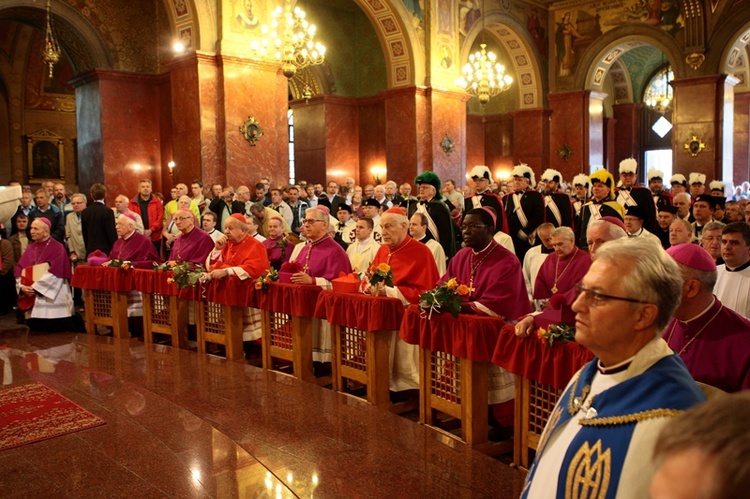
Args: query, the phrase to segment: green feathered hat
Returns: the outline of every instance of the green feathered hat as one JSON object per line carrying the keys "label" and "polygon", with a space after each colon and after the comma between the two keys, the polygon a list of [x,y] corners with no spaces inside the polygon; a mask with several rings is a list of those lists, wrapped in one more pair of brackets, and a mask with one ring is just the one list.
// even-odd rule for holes
{"label": "green feathered hat", "polygon": [[415,179],[415,184],[419,185],[424,183],[429,184],[435,187],[436,191],[435,199],[439,199],[442,197],[440,193],[441,189],[441,182],[438,176],[432,171],[426,171],[419,175]]}

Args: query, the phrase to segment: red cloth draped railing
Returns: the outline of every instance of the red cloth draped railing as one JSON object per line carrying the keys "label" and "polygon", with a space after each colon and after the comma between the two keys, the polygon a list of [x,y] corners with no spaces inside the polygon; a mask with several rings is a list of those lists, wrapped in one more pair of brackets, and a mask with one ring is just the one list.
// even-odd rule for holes
{"label": "red cloth draped railing", "polygon": [[328,320],[328,322],[342,326],[355,328],[364,331],[398,330],[404,315],[404,307],[401,301],[395,298],[383,297],[375,297],[370,295],[351,293],[342,293],[328,290],[320,293],[315,311],[315,317]]}
{"label": "red cloth draped railing", "polygon": [[82,265],[76,267],[71,280],[71,286],[82,289],[97,289],[118,292],[126,292],[134,289],[133,276],[133,269],[124,270],[123,268]]}
{"label": "red cloth draped railing", "polygon": [[134,286],[136,290],[143,293],[164,295],[169,296],[178,296],[182,299],[187,300],[200,300],[202,291],[199,283],[195,288],[190,288],[180,289],[176,283],[167,281],[175,276],[172,271],[159,271],[140,269],[133,269],[133,278]]}
{"label": "red cloth draped railing", "polygon": [[314,315],[319,294],[323,291],[321,287],[314,285],[305,285],[273,282],[268,285],[268,289],[266,292],[256,291],[257,301],[257,308],[278,313],[283,313],[297,317],[313,317]]}
{"label": "red cloth draped railing", "polygon": [[406,311],[399,333],[401,339],[410,344],[416,344],[425,349],[447,353],[476,362],[490,362],[497,344],[501,328],[505,325],[504,320],[497,318],[459,314],[459,318],[454,318],[448,313],[437,315],[433,314],[431,319],[421,318],[419,308],[415,305],[411,305]]}
{"label": "red cloth draped railing", "polygon": [[[250,278],[242,280],[235,276],[229,276],[221,279],[212,280],[202,284],[204,301],[208,301],[222,305],[232,306],[249,307],[258,308],[259,292],[255,290],[255,280]],[[195,289],[200,290],[201,283]]]}
{"label": "red cloth draped railing", "polygon": [[550,347],[542,343],[536,336],[535,331],[529,338],[520,338],[515,335],[515,326],[509,323],[500,332],[500,338],[491,361],[497,365],[504,368],[510,372],[541,383],[551,385],[558,389],[563,389],[576,372],[594,356],[591,352],[576,343],[556,344]]}

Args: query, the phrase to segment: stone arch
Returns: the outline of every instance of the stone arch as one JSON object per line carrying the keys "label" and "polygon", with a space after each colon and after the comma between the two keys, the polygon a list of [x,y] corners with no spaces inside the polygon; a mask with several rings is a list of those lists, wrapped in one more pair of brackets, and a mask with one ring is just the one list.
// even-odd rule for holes
{"label": "stone arch", "polygon": [[730,42],[723,49],[721,55],[719,72],[733,76],[740,81],[735,87],[735,93],[750,92],[750,22],[748,20],[740,30],[734,32]]}
{"label": "stone arch", "polygon": [[[109,69],[114,68],[115,48],[111,43],[107,43],[100,33],[106,31],[105,27],[97,26],[95,21],[82,15],[78,7],[61,2],[56,2],[51,5],[51,11],[56,28],[56,34],[63,48],[71,61],[76,72],[81,72],[96,68]],[[33,0],[6,0],[0,10],[0,18],[28,24],[44,32],[45,26],[45,6],[40,2]]]}
{"label": "stone arch", "polygon": [[470,55],[472,46],[477,38],[483,30],[487,30],[509,55],[510,63],[516,75],[514,79],[518,94],[518,102],[521,109],[526,109],[543,107],[545,92],[545,73],[538,63],[541,58],[534,44],[523,25],[516,18],[498,10],[487,12],[484,19],[485,25],[480,21],[476,21],[468,33],[461,49],[459,68],[463,67]]}
{"label": "stone arch", "polygon": [[[178,40],[184,43],[186,50],[214,50],[213,43],[208,47],[200,46],[203,39],[216,40],[217,36],[215,29],[216,23],[208,22],[213,16],[215,22],[216,13],[215,10],[208,7],[208,2],[199,0],[199,5],[193,0],[163,0],[167,11],[170,17],[173,33],[176,42]],[[207,29],[206,26],[214,26],[212,33],[203,33],[200,31]],[[205,19],[207,22],[200,23],[200,19]]]}
{"label": "stone arch", "polygon": [[634,103],[633,85],[629,71],[627,69],[619,57],[612,65],[609,71],[613,87],[615,93],[614,98],[615,103]]}
{"label": "stone arch", "polygon": [[615,28],[598,38],[587,50],[583,55],[576,69],[574,88],[598,91],[602,91],[606,76],[615,63],[624,54],[633,49],[647,45],[653,46],[662,51],[669,62],[674,73],[675,79],[687,77],[687,68],[682,56],[683,50],[675,39],[660,29],[644,25],[645,26],[627,26]]}
{"label": "stone arch", "polygon": [[414,27],[404,21],[408,12],[400,0],[354,0],[370,20],[381,43],[385,60],[387,71],[388,88],[416,85],[425,81],[425,69],[424,50],[416,49],[422,43],[419,38]]}

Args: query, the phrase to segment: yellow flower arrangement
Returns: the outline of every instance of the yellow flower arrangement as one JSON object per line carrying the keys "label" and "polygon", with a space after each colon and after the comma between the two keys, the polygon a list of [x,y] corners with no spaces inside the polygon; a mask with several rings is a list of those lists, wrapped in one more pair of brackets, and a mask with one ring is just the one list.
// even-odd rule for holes
{"label": "yellow flower arrangement", "polygon": [[454,276],[447,281],[431,290],[420,295],[419,306],[422,311],[421,317],[431,319],[432,313],[440,313],[447,310],[453,317],[457,317],[461,308],[461,303],[464,297],[467,297],[475,290],[467,285],[459,283]]}

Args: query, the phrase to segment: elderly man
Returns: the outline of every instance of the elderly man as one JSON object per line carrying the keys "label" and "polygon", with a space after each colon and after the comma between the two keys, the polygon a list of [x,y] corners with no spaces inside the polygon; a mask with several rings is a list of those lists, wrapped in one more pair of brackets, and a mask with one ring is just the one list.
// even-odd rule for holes
{"label": "elderly man", "polygon": [[[575,319],[571,308],[576,297],[575,293],[569,292],[559,310],[547,309],[530,315],[521,319],[516,326],[515,334],[520,337],[528,337],[537,327],[545,327],[551,323],[570,322],[571,327]],[[590,224],[587,233],[587,243],[588,253],[591,259],[599,247],[608,242],[628,237],[623,222],[614,217],[606,217]]]}
{"label": "elderly man", "polygon": [[92,253],[97,250],[101,251],[102,253],[109,254],[118,235],[115,229],[115,218],[113,212],[105,206],[106,187],[100,183],[95,183],[91,187],[89,192],[94,202],[83,211],[81,215],[81,223],[83,235],[86,246],[87,255]]}
{"label": "elderly man", "polygon": [[508,231],[513,240],[517,256],[522,263],[526,253],[535,243],[536,230],[540,224],[544,222],[544,201],[540,193],[534,190],[536,186],[534,173],[528,165],[521,163],[513,168],[512,172],[514,191],[503,198],[508,225]]}
{"label": "elderly man", "polygon": [[490,207],[494,209],[496,213],[497,225],[494,232],[508,232],[506,215],[502,200],[494,193],[490,189],[490,184],[492,180],[490,171],[488,167],[484,165],[475,165],[469,173],[469,174],[476,188],[475,193],[466,198],[465,203],[467,209],[474,209],[484,207]]}
{"label": "elderly man", "polygon": [[[405,306],[417,302],[421,293],[433,288],[439,277],[431,252],[426,246],[417,242],[408,235],[408,219],[403,208],[398,207],[389,209],[382,217],[383,242],[372,263],[373,267],[382,264],[389,265],[393,275],[393,286],[386,286],[382,281],[376,286],[367,286],[366,291],[375,294],[381,294],[400,299]],[[410,345],[401,340],[394,330],[390,344],[390,389],[395,392],[419,389],[419,353],[417,345]]]}
{"label": "elderly man", "polygon": [[438,274],[442,276],[445,272],[447,263],[445,254],[443,248],[434,240],[426,237],[428,223],[427,218],[423,213],[416,213],[410,218],[409,227],[409,233],[411,237],[427,246],[430,250],[434,258],[438,270]]}
{"label": "elderly man", "polygon": [[661,432],[654,448],[654,458],[659,464],[652,481],[648,496],[652,499],[672,499],[681,498],[720,499],[745,497],[750,487],[750,469],[744,456],[750,455],[750,441],[747,437],[747,426],[750,419],[750,393],[745,392],[714,398],[673,419]]}
{"label": "elderly man", "polygon": [[551,237],[552,232],[555,228],[553,224],[549,223],[543,223],[537,229],[536,239],[542,243],[533,247],[525,255],[522,267],[529,300],[533,300],[534,286],[540,268],[546,259],[548,255],[554,251],[552,246]]}
{"label": "elderly man", "polygon": [[[129,208],[129,200],[126,196],[122,195],[118,195],[115,199],[113,211],[116,220],[119,215],[125,214],[132,211]],[[145,235],[145,231],[143,222],[139,213],[133,212],[135,216],[136,220],[136,231],[141,234]]]}
{"label": "elderly man", "polygon": [[750,318],[750,225],[742,222],[733,222],[722,229],[722,257],[725,263],[717,268],[718,275],[715,290],[715,294],[725,305],[746,318]]}
{"label": "elderly man", "polygon": [[[135,268],[152,268],[154,262],[158,263],[160,259],[153,245],[147,237],[135,231],[135,214],[131,212],[118,216],[115,226],[118,238],[114,243],[111,251],[109,255],[110,260],[118,259],[116,260],[130,261]],[[108,265],[109,261],[102,265]]]}
{"label": "elderly man", "polygon": [[621,220],[624,218],[624,210],[622,205],[615,200],[614,177],[604,169],[600,169],[590,175],[590,179],[592,187],[592,199],[582,208],[581,225],[576,227],[578,246],[582,248],[587,248],[587,230],[590,223],[605,217],[615,217]]}
{"label": "elderly man", "polygon": [[440,193],[441,182],[438,176],[432,171],[427,171],[416,177],[415,182],[418,186],[420,202],[416,211],[425,215],[428,224],[427,231],[428,236],[440,244],[445,254],[446,258],[450,259],[456,253],[456,239],[455,224],[451,216],[450,209]]}
{"label": "elderly man", "polygon": [[393,203],[386,195],[386,190],[384,185],[378,185],[374,187],[374,199],[382,206],[386,206],[388,210],[389,208],[393,207]]}
{"label": "elderly man", "polygon": [[200,212],[196,203],[188,195],[188,188],[186,184],[182,183],[178,183],[175,187],[177,191],[177,197],[164,205],[163,224],[166,228],[169,219],[179,207],[178,204],[180,197],[186,196],[190,199],[189,208],[191,212],[195,215],[197,221],[200,217]]}
{"label": "elderly man", "polygon": [[191,211],[186,209],[180,209],[173,214],[173,219],[180,233],[173,242],[171,251],[169,261],[182,262],[189,262],[195,265],[202,265],[215,246],[213,238],[204,231],[195,227],[195,220]]}
{"label": "elderly man", "polygon": [[628,233],[628,237],[635,237],[650,238],[662,244],[658,237],[651,232],[646,230],[643,226],[646,216],[645,211],[641,206],[635,205],[625,207],[626,211],[624,218],[624,222]]}
{"label": "elderly man", "polygon": [[665,202],[660,202],[657,206],[657,220],[658,228],[656,229],[655,234],[659,239],[664,249],[670,247],[669,237],[670,231],[670,227],[676,218],[677,208]]}
{"label": "elderly man", "polygon": [[690,195],[684,192],[674,195],[673,200],[673,205],[677,207],[676,217],[688,221],[691,215],[690,211],[691,205],[691,200]]}
{"label": "elderly man", "polygon": [[576,246],[575,241],[575,235],[570,227],[558,227],[551,232],[551,243],[554,253],[548,255],[539,270],[534,287],[534,292],[533,296],[535,300],[549,300],[553,295],[570,293],[587,272],[591,264],[591,258],[587,253]]}
{"label": "elderly man", "polygon": [[[79,264],[85,263],[86,259],[86,249],[81,226],[81,214],[86,207],[87,200],[85,195],[79,193],[71,195],[70,204],[73,211],[67,215],[66,222],[66,239],[68,250],[68,254],[71,265],[75,268]],[[80,288],[74,288],[74,302],[76,306],[82,306],[83,302]]]}
{"label": "elderly man", "polygon": [[354,272],[363,273],[367,271],[372,261],[380,246],[372,237],[373,229],[374,228],[372,219],[364,217],[359,219],[356,223],[354,232],[356,239],[346,250],[349,259]]}
{"label": "elderly man", "polygon": [[669,242],[671,246],[692,242],[692,225],[687,221],[681,218],[676,218],[670,226],[669,233]]}
{"label": "elderly man", "polygon": [[163,226],[163,206],[160,200],[156,197],[152,195],[152,182],[148,179],[141,179],[138,184],[139,194],[130,200],[129,209],[137,214],[141,217],[144,230],[143,234],[151,240],[155,247],[159,248],[161,243],[161,234]]}
{"label": "elderly man", "polygon": [[216,241],[214,248],[206,260],[206,267],[212,279],[223,278],[230,275],[235,275],[242,280],[250,278],[255,279],[268,270],[270,266],[266,251],[262,244],[250,235],[245,219],[241,213],[231,214],[225,225],[224,235]]}
{"label": "elderly man", "polygon": [[725,218],[730,222],[741,222],[745,221],[745,208],[736,201],[728,201],[726,204],[726,211]]}
{"label": "elderly man", "polygon": [[408,216],[412,216],[416,210],[419,201],[416,197],[411,195],[412,190],[412,186],[408,183],[404,183],[399,186],[399,201],[398,206],[402,207],[406,212]]}
{"label": "elderly man", "polygon": [[721,222],[713,221],[706,224],[703,228],[700,240],[700,244],[711,256],[716,264],[717,265],[723,264],[724,262],[721,256],[721,248],[722,230],[727,225]]}
{"label": "elderly man", "polygon": [[[50,204],[50,197],[46,189],[40,188],[35,192],[35,197],[37,208],[28,215],[30,224],[37,218],[47,218],[51,223],[51,236],[60,243],[64,243],[65,229],[65,222],[63,212],[56,207]],[[30,237],[30,225],[26,236]]]}
{"label": "elderly man", "polygon": [[564,226],[573,228],[573,208],[569,196],[560,190],[560,186],[562,182],[562,175],[559,171],[552,169],[547,169],[542,175],[541,180],[546,182],[543,194],[545,206],[545,220],[558,227]]}
{"label": "elderly man", "polygon": [[277,270],[281,269],[281,265],[289,260],[294,245],[285,238],[283,230],[283,220],[279,214],[273,216],[269,222],[269,237],[261,243],[266,250],[269,261],[272,267]]}
{"label": "elderly man", "polygon": [[576,316],[575,341],[597,356],[576,374],[558,401],[547,423],[522,497],[569,497],[581,492],[588,497],[646,497],[654,468],[650,457],[659,430],[669,424],[671,417],[706,399],[679,358],[660,336],[679,302],[682,280],[676,264],[656,242],[639,238],[629,238],[607,243],[596,251],[592,265],[579,287],[581,293],[573,305]]}
{"label": "elderly man", "polygon": [[680,303],[664,333],[664,339],[682,359],[695,380],[728,392],[750,389],[750,321],[722,304],[712,293],[717,276],[714,260],[704,249],[692,244],[672,246],[667,252],[677,263],[684,281]]}
{"label": "elderly man", "polygon": [[71,266],[64,246],[49,235],[52,225],[48,218],[38,218],[31,222],[31,238],[33,242],[29,244],[24,253],[16,265],[15,272],[19,308],[24,311],[30,328],[34,330],[76,330],[71,319],[73,315],[73,298],[67,281],[71,276]]}
{"label": "elderly man", "polygon": [[[251,205],[250,210],[250,214],[257,219],[259,228],[258,231],[263,237],[268,238],[269,236],[269,221],[275,216],[280,214],[268,206],[264,206],[262,202],[256,202]],[[290,232],[291,229],[288,223],[282,217],[282,222],[283,232]]]}
{"label": "elderly man", "polygon": [[232,186],[226,186],[222,192],[221,195],[213,199],[209,205],[209,210],[217,215],[217,224],[221,232],[224,232],[226,222],[231,215],[237,213],[244,215],[245,211],[244,203],[239,201],[234,200],[234,190]]}
{"label": "elderly man", "polygon": [[[325,289],[331,289],[331,281],[343,272],[347,274],[353,271],[345,251],[333,239],[329,233],[329,215],[322,208],[311,208],[306,211],[304,220],[305,232],[308,241],[291,262],[300,267],[301,271],[294,273],[290,279],[293,284],[317,285]],[[326,320],[321,323],[314,322],[313,341],[313,361],[324,363],[332,361],[330,327]]]}

